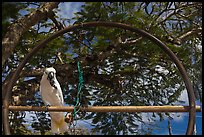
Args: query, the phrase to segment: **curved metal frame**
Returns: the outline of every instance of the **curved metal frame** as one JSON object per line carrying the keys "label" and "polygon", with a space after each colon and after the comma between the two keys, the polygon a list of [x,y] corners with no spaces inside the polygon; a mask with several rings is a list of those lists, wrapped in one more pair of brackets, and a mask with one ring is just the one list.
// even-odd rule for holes
{"label": "curved metal frame", "polygon": [[152,35],[140,29],[131,27],[131,26],[125,24],[114,22],[107,22],[99,21],[97,22],[89,22],[76,25],[70,26],[53,34],[49,37],[47,39],[43,40],[37,45],[26,55],[24,59],[17,68],[11,79],[11,81],[8,85],[3,103],[3,123],[5,134],[10,134],[9,119],[8,115],[9,111],[9,97],[11,96],[11,92],[14,85],[18,78],[21,71],[25,65],[34,54],[41,48],[45,47],[47,43],[61,35],[62,35],[67,32],[82,28],[91,27],[103,26],[104,27],[112,27],[119,28],[135,32],[149,39],[160,47],[171,59],[176,65],[179,70],[184,81],[187,89],[190,109],[189,112],[188,127],[186,132],[187,136],[193,134],[195,118],[196,107],[195,104],[195,98],[193,88],[189,78],[186,71],[184,67],[174,53],[162,42],[158,39]]}

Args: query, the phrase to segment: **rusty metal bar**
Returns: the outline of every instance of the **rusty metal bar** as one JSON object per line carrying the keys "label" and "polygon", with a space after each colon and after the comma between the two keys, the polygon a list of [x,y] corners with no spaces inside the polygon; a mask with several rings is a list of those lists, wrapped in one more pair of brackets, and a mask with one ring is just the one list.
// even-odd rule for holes
{"label": "rusty metal bar", "polygon": [[196,109],[194,92],[193,89],[191,82],[184,67],[177,57],[165,44],[155,37],[147,32],[138,28],[135,28],[131,26],[125,24],[114,22],[110,22],[98,21],[96,22],[89,22],[76,25],[70,26],[51,35],[51,36],[46,39],[43,40],[30,51],[19,65],[13,75],[11,79],[11,82],[9,83],[5,93],[5,97],[3,100],[3,111],[2,109],[3,115],[3,122],[5,133],[9,135],[10,134],[9,119],[8,115],[9,109],[8,111],[9,105],[9,100],[11,96],[11,91],[18,78],[20,73],[25,65],[34,54],[40,49],[46,46],[47,43],[61,35],[68,32],[73,31],[77,29],[81,29],[91,27],[103,26],[104,27],[112,27],[119,28],[131,31],[136,33],[144,37],[149,39],[160,47],[171,59],[176,65],[183,79],[188,93],[189,105],[190,109],[189,110],[189,117],[187,130],[186,134],[188,135],[192,135],[194,130],[195,116]]}
{"label": "rusty metal bar", "polygon": [[[90,106],[86,107],[79,107],[81,111],[92,112],[187,112],[191,109],[190,108],[189,106]],[[36,106],[9,106],[9,110],[14,111],[53,111],[68,112],[72,112],[74,111],[74,107],[72,106],[51,106],[46,108],[45,106],[40,107]],[[201,112],[201,110],[200,106],[196,106],[196,110],[197,112]]]}

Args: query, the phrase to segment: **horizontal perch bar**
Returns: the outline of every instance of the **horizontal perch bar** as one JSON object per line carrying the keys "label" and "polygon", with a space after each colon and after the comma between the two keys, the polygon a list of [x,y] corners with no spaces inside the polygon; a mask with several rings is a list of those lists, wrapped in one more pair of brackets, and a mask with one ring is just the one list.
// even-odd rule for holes
{"label": "horizontal perch bar", "polygon": [[[91,112],[189,112],[190,107],[188,106],[90,106],[86,107],[80,107],[81,112],[82,111]],[[68,112],[72,112],[74,111],[74,107],[72,106],[51,106],[47,108],[44,106],[40,107],[34,106],[9,106],[9,110],[14,111],[57,111]],[[200,106],[196,106],[196,111],[198,112],[202,111],[201,110]]]}

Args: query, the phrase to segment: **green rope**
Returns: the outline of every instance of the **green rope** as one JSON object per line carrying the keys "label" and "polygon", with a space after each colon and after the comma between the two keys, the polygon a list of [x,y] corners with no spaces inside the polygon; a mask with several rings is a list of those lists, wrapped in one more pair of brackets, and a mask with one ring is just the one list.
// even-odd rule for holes
{"label": "green rope", "polygon": [[79,99],[81,95],[81,91],[83,86],[84,81],[83,78],[83,73],[80,68],[80,63],[78,60],[77,65],[79,77],[78,90],[76,103],[74,107],[74,114],[73,115],[75,119],[77,112],[80,110],[79,107],[77,111],[77,106],[81,105],[79,103]]}
{"label": "green rope", "polygon": [[[76,104],[74,105],[73,120],[76,120],[76,115],[80,110],[79,106],[82,104],[80,104],[80,100],[82,93],[82,91],[81,93],[84,84],[83,75],[83,73],[80,68],[80,63],[78,60],[77,64],[78,72],[79,83],[78,84],[78,90],[76,100]],[[76,123],[72,122],[70,123],[73,124],[74,130],[77,123],[77,121],[74,122]],[[68,113],[67,113],[65,117],[67,117]],[[78,106],[78,110],[77,108]]]}

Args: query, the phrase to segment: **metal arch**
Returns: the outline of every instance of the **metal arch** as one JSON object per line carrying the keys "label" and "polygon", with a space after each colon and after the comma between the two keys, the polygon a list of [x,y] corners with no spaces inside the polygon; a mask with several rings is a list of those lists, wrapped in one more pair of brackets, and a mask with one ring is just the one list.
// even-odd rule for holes
{"label": "metal arch", "polygon": [[144,37],[148,38],[153,42],[159,46],[171,59],[176,65],[179,70],[184,81],[187,89],[190,109],[189,112],[188,127],[186,133],[187,135],[191,135],[193,134],[195,118],[196,107],[195,104],[195,98],[193,88],[189,78],[186,71],[184,67],[176,56],[165,44],[155,37],[147,32],[137,28],[134,28],[128,25],[120,23],[114,22],[109,22],[99,21],[97,22],[89,22],[76,25],[70,26],[53,34],[49,37],[47,39],[43,40],[37,45],[26,55],[24,59],[19,65],[16,70],[11,79],[11,81],[8,85],[3,103],[3,123],[5,134],[10,134],[9,119],[8,115],[9,111],[9,98],[11,94],[12,89],[19,76],[20,73],[25,65],[34,54],[41,48],[45,47],[47,43],[61,35],[67,32],[82,28],[91,27],[95,27],[99,26],[110,27],[120,28],[134,32],[138,33]]}

